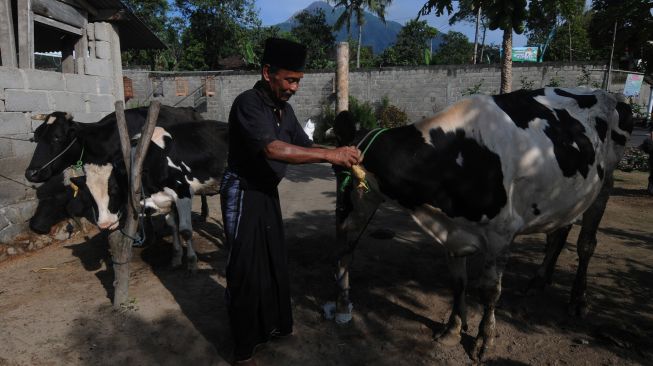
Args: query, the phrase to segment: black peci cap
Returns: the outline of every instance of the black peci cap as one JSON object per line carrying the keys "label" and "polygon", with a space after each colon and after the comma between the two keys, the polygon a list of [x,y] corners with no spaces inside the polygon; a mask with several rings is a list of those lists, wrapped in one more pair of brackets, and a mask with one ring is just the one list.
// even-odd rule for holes
{"label": "black peci cap", "polygon": [[267,64],[292,71],[296,71],[300,72],[304,71],[307,53],[306,47],[299,43],[284,39],[276,38],[268,38],[265,43],[265,47],[262,59],[262,63],[263,65]]}

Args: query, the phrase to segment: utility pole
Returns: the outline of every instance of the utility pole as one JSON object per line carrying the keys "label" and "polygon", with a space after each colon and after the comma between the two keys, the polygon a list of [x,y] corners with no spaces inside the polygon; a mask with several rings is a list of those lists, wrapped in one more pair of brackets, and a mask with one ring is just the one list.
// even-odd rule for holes
{"label": "utility pole", "polygon": [[481,7],[479,6],[477,10],[476,18],[475,33],[474,47],[473,64],[477,64],[477,55],[478,45],[479,27],[481,12]]}
{"label": "utility pole", "polygon": [[570,20],[567,20],[568,25],[569,43],[569,62],[572,62],[572,42],[571,35]]}

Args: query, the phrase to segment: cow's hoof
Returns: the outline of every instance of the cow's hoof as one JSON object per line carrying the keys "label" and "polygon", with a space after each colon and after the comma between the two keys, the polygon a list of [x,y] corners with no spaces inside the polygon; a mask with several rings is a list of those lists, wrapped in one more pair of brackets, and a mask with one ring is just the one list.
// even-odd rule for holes
{"label": "cow's hoof", "polygon": [[351,321],[353,317],[352,315],[353,309],[353,305],[350,301],[346,306],[341,306],[340,310],[337,307],[335,314],[335,322],[338,324],[345,324]]}
{"label": "cow's hoof", "polygon": [[578,317],[582,319],[585,319],[589,312],[589,305],[586,299],[580,299],[571,302],[568,306],[568,315]]}
{"label": "cow's hoof", "polygon": [[474,347],[471,354],[471,359],[475,362],[482,362],[488,351],[492,346],[494,341],[494,337],[490,336],[488,337],[479,335],[475,341]]}

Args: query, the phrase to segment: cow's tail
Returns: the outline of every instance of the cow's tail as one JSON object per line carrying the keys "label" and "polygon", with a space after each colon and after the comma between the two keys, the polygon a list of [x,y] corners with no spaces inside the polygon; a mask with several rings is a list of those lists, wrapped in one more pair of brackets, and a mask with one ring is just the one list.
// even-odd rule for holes
{"label": "cow's tail", "polygon": [[632,116],[632,109],[630,105],[624,101],[618,101],[616,107],[617,112],[619,117],[618,122],[619,128],[623,131],[630,133],[632,133],[634,123]]}

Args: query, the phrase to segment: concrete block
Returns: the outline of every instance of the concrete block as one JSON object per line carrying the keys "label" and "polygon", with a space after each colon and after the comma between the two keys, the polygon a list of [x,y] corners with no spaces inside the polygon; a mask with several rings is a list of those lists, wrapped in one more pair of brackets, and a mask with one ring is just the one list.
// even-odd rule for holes
{"label": "concrete block", "polygon": [[44,91],[25,90],[13,89],[4,90],[6,95],[5,106],[6,111],[22,111],[45,110],[51,110],[48,101],[48,92]]}
{"label": "concrete block", "polygon": [[91,112],[113,112],[115,108],[114,105],[114,99],[113,95],[109,94],[101,94],[99,95],[89,95],[87,100],[88,110]]}
{"label": "concrete block", "polygon": [[0,112],[4,112],[5,110],[5,103],[3,99],[0,99]]}
{"label": "concrete block", "polygon": [[110,59],[111,57],[111,52],[110,43],[105,41],[96,41],[95,44],[95,54],[97,58],[102,59]]}
{"label": "concrete block", "polygon": [[59,72],[48,71],[34,70],[24,70],[27,78],[27,83],[26,88],[33,90],[65,90],[65,83],[63,78],[63,74]]}
{"label": "concrete block", "polygon": [[112,69],[110,64],[108,60],[97,59],[91,58],[84,58],[84,66],[85,74],[88,75],[104,76],[106,77],[111,75]]}
{"label": "concrete block", "polygon": [[74,120],[78,122],[89,123],[93,123],[97,122],[103,118],[104,116],[108,114],[109,113],[103,112],[83,112],[79,113],[74,113]]}
{"label": "concrete block", "polygon": [[83,74],[85,69],[85,58],[83,57],[79,57],[75,59],[75,69],[78,74]]}
{"label": "concrete block", "polygon": [[[30,160],[32,156],[36,147],[36,144],[29,141],[24,141],[12,140],[11,142],[14,156],[16,157],[27,156]],[[23,135],[16,135],[17,138],[25,139],[29,139],[33,134],[25,134]]]}
{"label": "concrete block", "polygon": [[[110,41],[110,33],[108,27],[112,26],[108,23],[104,22],[97,22],[93,24],[95,24],[94,31],[94,39],[97,41]],[[137,35],[132,35],[135,36],[139,36]]]}
{"label": "concrete block", "polygon": [[86,29],[87,37],[89,41],[95,40],[95,36],[94,32],[95,28],[95,23],[88,23]]}
{"label": "concrete block", "polygon": [[69,112],[80,112],[86,110],[85,99],[85,94],[69,92],[62,91],[64,92],[52,92],[51,95],[53,102],[53,110]]}
{"label": "concrete block", "polygon": [[66,90],[71,92],[86,93],[97,93],[97,77],[93,76],[72,74],[65,74],[64,78],[66,82]]}
{"label": "concrete block", "polygon": [[14,156],[13,150],[13,146],[10,142],[10,140],[1,139],[0,142],[0,159],[8,158]]}
{"label": "concrete block", "polygon": [[[21,112],[2,112],[0,115],[0,135],[7,135],[26,134],[31,132],[30,123],[28,119],[26,114]],[[3,140],[2,143],[4,143],[8,140]]]}
{"label": "concrete block", "polygon": [[97,81],[97,93],[102,94],[112,94],[113,90],[113,83],[111,79],[103,78],[98,78]]}
{"label": "concrete block", "polygon": [[95,48],[96,50],[96,41],[90,41],[88,42],[89,56],[92,58],[97,58]]}
{"label": "concrete block", "polygon": [[22,89],[26,87],[26,83],[23,70],[15,68],[5,67],[0,66],[0,90],[7,89]]}

